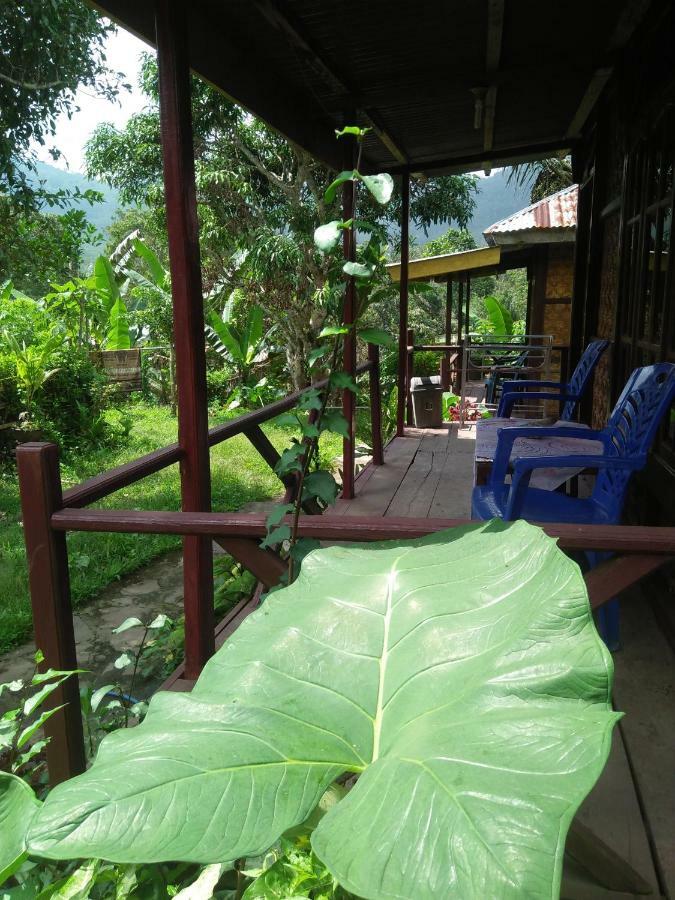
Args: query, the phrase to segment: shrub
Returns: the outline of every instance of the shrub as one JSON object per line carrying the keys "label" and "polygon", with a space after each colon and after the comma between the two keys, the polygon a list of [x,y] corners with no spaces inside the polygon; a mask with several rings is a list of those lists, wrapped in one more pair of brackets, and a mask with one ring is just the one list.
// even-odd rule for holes
{"label": "shrub", "polygon": [[209,402],[215,402],[224,403],[229,396],[236,382],[236,377],[228,367],[207,368],[207,397]]}
{"label": "shrub", "polygon": [[440,357],[438,353],[431,351],[422,351],[414,354],[413,361],[413,376],[430,376],[439,374],[440,361]]}
{"label": "shrub", "polygon": [[0,425],[9,424],[18,421],[22,408],[14,358],[7,354],[0,354]]}
{"label": "shrub", "polygon": [[[60,351],[54,355],[51,366],[59,370],[46,382],[35,401],[41,417],[40,424],[51,437],[65,445],[71,445],[79,439],[86,439],[96,423],[105,404],[106,396],[106,378],[93,364],[85,352],[69,349]],[[99,440],[102,434],[95,434]]]}

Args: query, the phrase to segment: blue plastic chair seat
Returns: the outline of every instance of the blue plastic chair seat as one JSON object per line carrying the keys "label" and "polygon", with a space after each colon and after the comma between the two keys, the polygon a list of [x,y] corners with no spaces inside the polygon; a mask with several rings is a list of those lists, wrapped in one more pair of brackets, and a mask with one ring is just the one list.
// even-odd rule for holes
{"label": "blue plastic chair seat", "polygon": [[[598,504],[589,499],[584,499],[569,497],[563,494],[536,488],[528,488],[520,514],[522,518],[532,522],[578,523],[583,522],[589,524],[610,524],[613,518]],[[485,520],[504,517],[506,510],[510,488],[510,484],[488,484],[475,487],[472,496],[472,518],[476,520]]]}

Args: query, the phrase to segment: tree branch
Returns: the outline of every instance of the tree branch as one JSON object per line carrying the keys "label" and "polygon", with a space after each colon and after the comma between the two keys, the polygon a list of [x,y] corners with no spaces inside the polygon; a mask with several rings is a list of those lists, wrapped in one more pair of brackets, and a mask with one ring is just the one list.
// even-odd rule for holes
{"label": "tree branch", "polygon": [[1,72],[0,73],[0,80],[4,81],[14,86],[29,90],[33,90],[37,91],[41,90],[45,90],[57,87],[65,86],[67,84],[63,80],[59,80],[43,83],[28,82],[13,78]]}

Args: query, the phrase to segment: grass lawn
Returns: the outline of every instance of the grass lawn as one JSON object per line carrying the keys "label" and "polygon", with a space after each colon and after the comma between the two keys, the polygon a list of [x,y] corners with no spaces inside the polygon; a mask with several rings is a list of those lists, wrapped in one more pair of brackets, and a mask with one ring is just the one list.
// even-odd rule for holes
{"label": "grass lawn", "polygon": [[[173,536],[75,533],[67,535],[73,602],[76,607],[119,577],[136,569],[160,553],[178,546],[180,539]],[[0,469],[0,654],[28,637],[32,623],[27,580],[27,570],[20,515],[18,486],[14,468]],[[238,436],[220,444],[211,450],[212,494],[214,511],[234,511],[248,501],[275,498],[282,492],[280,482],[244,436]],[[134,424],[124,448],[92,450],[78,457],[72,455],[61,462],[64,488],[175,441],[178,425],[167,408],[134,402],[122,411],[132,415]],[[110,496],[100,503],[99,507],[170,510],[180,509],[180,491],[178,467],[174,465]],[[321,453],[324,466],[341,454],[341,437],[327,433],[322,439]],[[263,428],[274,445],[280,450],[287,446],[292,435],[292,430],[267,423]],[[110,417],[118,416],[121,412],[111,410]],[[226,419],[213,418],[212,425]]]}

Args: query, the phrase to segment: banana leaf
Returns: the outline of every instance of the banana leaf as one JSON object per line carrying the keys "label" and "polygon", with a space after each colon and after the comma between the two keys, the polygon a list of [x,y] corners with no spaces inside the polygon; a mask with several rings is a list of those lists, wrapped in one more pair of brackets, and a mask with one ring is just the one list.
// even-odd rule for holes
{"label": "banana leaf", "polygon": [[320,549],[307,555],[296,583],[271,595],[208,663],[191,694],[157,693],[142,725],[106,737],[90,771],[54,789],[34,819],[27,839],[31,853],[52,858],[98,857],[126,863],[176,860],[215,863],[264,853],[286,830],[306,820],[329,785],[344,772],[359,775],[354,788],[322,818],[312,837],[313,850],[345,889],[363,898],[550,898],[558,896],[565,839],[572,816],[604,768],[616,715],[610,708],[612,660],[595,630],[581,572],[540,529],[525,523],[492,522],[455,529],[413,541]]}

